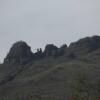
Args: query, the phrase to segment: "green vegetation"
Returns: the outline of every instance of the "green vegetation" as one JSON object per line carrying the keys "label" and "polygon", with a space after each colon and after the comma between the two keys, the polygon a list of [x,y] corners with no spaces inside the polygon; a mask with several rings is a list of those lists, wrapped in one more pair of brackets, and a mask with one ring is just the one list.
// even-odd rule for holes
{"label": "green vegetation", "polygon": [[31,48],[24,42],[18,42],[13,45],[5,59],[3,64],[0,64],[0,100],[100,100],[100,60],[99,62],[100,56],[100,37],[98,36],[93,36],[95,37],[90,37],[82,39],[76,42],[71,44],[68,48],[66,44],[63,45],[59,48],[52,44],[49,44],[46,46],[44,51],[41,49],[37,49],[37,52],[33,53],[31,52]]}

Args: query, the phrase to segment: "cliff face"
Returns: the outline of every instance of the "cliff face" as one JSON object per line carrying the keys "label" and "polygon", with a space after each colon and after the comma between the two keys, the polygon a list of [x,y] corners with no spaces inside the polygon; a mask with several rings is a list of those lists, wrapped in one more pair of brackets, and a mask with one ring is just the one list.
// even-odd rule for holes
{"label": "cliff face", "polygon": [[4,61],[4,63],[20,63],[21,64],[26,63],[31,60],[32,60],[33,56],[33,52],[32,54],[31,49],[25,42],[21,41],[18,41],[20,42],[16,42],[11,48],[9,52]]}

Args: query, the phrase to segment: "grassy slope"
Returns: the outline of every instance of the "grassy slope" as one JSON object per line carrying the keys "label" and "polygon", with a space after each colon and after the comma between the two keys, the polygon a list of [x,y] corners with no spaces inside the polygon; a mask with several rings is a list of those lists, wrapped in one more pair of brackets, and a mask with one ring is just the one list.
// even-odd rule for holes
{"label": "grassy slope", "polygon": [[[21,65],[20,68],[22,67],[23,69],[22,71],[15,76],[13,80],[9,81],[3,85],[0,86],[0,95],[1,99],[3,97],[7,100],[16,100],[16,98],[20,98],[17,100],[23,100],[21,99],[25,97],[32,95],[35,99],[35,97],[38,98],[42,97],[43,99],[44,100],[65,100],[69,97],[72,97],[69,95],[79,92],[77,88],[84,87],[84,89],[87,89],[91,84],[93,85],[89,91],[93,91],[92,88],[92,87],[96,89],[95,84],[97,84],[97,81],[99,81],[100,71],[100,64],[97,60],[98,63],[92,62],[82,61],[77,60],[73,60],[67,61],[67,60],[63,58],[63,61],[61,57],[61,59],[47,59],[35,62],[35,63],[30,64],[23,67]],[[5,72],[1,75],[4,76],[5,74],[5,73],[10,72],[6,67],[2,66],[0,71],[3,72]],[[86,80],[86,83],[83,82],[81,87],[81,83],[80,81],[78,82],[77,80]],[[19,68],[17,65],[16,68],[13,70],[17,70]],[[96,91],[95,89],[93,94],[95,94],[97,90]],[[3,70],[6,69],[7,69],[7,71]],[[12,66],[8,67],[11,68]],[[87,87],[84,86],[86,85]],[[88,83],[88,87],[87,85]],[[82,94],[83,96],[83,93]]]}

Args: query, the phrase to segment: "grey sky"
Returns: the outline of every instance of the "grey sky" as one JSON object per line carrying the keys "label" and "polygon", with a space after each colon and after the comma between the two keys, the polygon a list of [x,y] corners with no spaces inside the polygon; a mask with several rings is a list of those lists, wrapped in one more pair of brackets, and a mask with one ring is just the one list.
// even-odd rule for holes
{"label": "grey sky", "polygon": [[0,61],[3,61],[3,59],[9,50],[9,49],[13,43],[19,40],[23,40],[26,41],[32,48],[34,52],[34,49],[39,47],[43,47],[48,43],[53,43],[59,46],[64,43],[70,44],[69,43],[83,37],[88,36],[99,34],[100,34],[100,0],[0,0]]}

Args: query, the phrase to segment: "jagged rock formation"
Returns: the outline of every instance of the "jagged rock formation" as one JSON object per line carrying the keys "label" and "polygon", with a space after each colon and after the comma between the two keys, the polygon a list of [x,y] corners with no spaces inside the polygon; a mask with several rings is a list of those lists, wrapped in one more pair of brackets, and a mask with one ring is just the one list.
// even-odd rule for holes
{"label": "jagged rock formation", "polygon": [[49,44],[47,45],[46,46],[44,52],[44,54],[46,57],[51,56],[55,56],[57,53],[58,48],[54,45],[53,44]]}
{"label": "jagged rock formation", "polygon": [[83,55],[91,52],[99,48],[100,48],[100,36],[95,36],[91,37],[88,37],[81,39],[78,41],[70,44],[69,49],[70,52],[72,52],[77,55],[82,55],[83,53]]}
{"label": "jagged rock formation", "polygon": [[32,53],[31,50],[31,49],[25,42],[21,41],[15,43],[11,48],[7,56],[4,61],[4,63],[16,63],[23,64],[28,62],[32,60],[38,60],[43,58],[52,57],[56,57],[65,56],[68,58],[66,59],[71,58],[75,58],[75,57],[90,53],[90,52],[94,51],[98,49],[100,49],[100,36],[95,36],[91,37],[88,37],[81,39],[76,42],[70,44],[70,45],[68,48],[66,44],[63,45],[59,48],[53,44],[50,44],[46,45],[45,49],[43,52],[41,48],[39,50],[38,48],[36,53]]}
{"label": "jagged rock formation", "polygon": [[50,44],[46,45],[45,49],[43,52],[41,48],[36,50],[38,51],[34,53],[31,52],[31,48],[24,42],[22,41],[18,41],[20,42],[16,42],[11,48],[9,52],[4,60],[4,63],[9,64],[25,64],[33,60],[33,61],[38,60],[43,58],[52,57],[57,57],[65,54],[67,46],[68,45],[63,45],[59,48],[54,45],[55,44]]}
{"label": "jagged rock formation", "polygon": [[68,48],[66,44],[63,44],[57,51],[57,55],[60,56],[64,55],[64,53],[65,55]]}
{"label": "jagged rock formation", "polygon": [[43,58],[43,52],[41,48],[36,50],[38,51],[36,52],[35,52],[33,56],[34,56],[33,59],[34,60],[38,60],[42,58]]}
{"label": "jagged rock formation", "polygon": [[8,54],[4,60],[4,63],[18,63],[22,64],[26,63],[31,60],[32,60],[33,56],[33,52],[32,54],[31,49],[25,42],[21,41],[18,41],[20,42],[16,42],[11,48]]}

